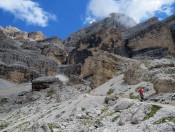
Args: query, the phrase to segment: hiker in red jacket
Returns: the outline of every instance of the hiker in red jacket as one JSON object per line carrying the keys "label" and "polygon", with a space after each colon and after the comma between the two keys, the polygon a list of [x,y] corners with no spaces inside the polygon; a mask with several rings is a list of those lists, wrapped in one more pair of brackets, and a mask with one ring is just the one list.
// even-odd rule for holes
{"label": "hiker in red jacket", "polygon": [[139,92],[141,100],[141,103],[144,99],[144,94],[143,96],[144,90],[143,88],[139,88],[138,92]]}

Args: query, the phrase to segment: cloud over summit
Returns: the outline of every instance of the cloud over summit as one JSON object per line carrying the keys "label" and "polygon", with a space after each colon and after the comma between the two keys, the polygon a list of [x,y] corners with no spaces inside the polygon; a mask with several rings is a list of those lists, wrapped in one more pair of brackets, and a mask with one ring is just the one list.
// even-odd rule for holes
{"label": "cloud over summit", "polygon": [[50,19],[55,20],[56,18],[56,16],[45,11],[40,7],[39,8],[39,4],[33,1],[29,0],[1,0],[0,3],[0,9],[5,10],[3,11],[9,12],[15,16],[15,18],[19,19],[28,23],[29,24],[35,25],[43,27],[46,27]]}
{"label": "cloud over summit", "polygon": [[163,13],[163,14],[168,16],[172,14],[173,14],[173,8],[172,6],[175,2],[175,0],[90,0],[89,4],[87,8],[87,17],[86,22],[92,22],[89,20],[98,20],[103,18],[107,16],[111,13],[113,12],[122,13],[127,15],[133,18],[136,22],[140,22],[153,16],[157,13]]}

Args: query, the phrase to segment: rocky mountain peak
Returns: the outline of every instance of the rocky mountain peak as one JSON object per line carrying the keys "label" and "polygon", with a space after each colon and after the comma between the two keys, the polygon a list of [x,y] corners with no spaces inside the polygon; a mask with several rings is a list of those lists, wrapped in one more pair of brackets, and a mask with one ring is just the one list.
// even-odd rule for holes
{"label": "rocky mountain peak", "polygon": [[135,20],[130,17],[124,14],[118,13],[113,13],[109,14],[111,16],[109,17],[111,21],[113,21],[114,24],[115,22],[118,28],[119,24],[125,27],[129,28],[135,26],[137,23],[134,21]]}
{"label": "rocky mountain peak", "polygon": [[65,40],[65,44],[68,46],[74,46],[78,41],[79,40],[96,33],[105,28],[116,28],[119,32],[123,32],[127,30],[129,28],[137,24],[136,23],[132,18],[131,18],[124,14],[115,13],[111,13],[109,16],[102,20],[91,24],[91,25],[84,28],[85,29],[78,30],[78,31],[73,33]]}

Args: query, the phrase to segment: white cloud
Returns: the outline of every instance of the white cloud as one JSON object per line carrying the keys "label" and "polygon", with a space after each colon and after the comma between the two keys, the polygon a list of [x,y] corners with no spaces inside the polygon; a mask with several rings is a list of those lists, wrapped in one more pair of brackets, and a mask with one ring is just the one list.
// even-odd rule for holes
{"label": "white cloud", "polygon": [[[89,18],[97,20],[101,19],[107,16],[111,13],[113,12],[122,13],[127,15],[131,17],[137,22],[147,19],[155,15],[157,12],[166,14],[168,16],[172,14],[173,14],[173,9],[172,4],[174,4],[175,2],[175,0],[90,0],[90,2],[87,8],[87,18]],[[88,22],[88,19],[85,20]]]}
{"label": "white cloud", "polygon": [[96,20],[94,17],[88,16],[87,16],[83,24],[89,23],[92,24],[92,23],[97,21]]}
{"label": "white cloud", "polygon": [[1,9],[5,11],[12,13],[17,19],[20,19],[27,22],[29,24],[37,25],[39,26],[46,27],[50,19],[55,20],[56,20],[56,16],[47,12],[45,12],[40,6],[39,8],[39,4],[33,1],[29,0],[0,0],[0,9]]}

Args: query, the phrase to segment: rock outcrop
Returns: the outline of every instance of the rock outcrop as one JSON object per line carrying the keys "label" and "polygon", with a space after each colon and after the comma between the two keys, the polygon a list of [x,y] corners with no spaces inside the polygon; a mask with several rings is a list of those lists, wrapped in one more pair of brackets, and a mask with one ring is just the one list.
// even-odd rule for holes
{"label": "rock outcrop", "polygon": [[75,47],[73,51],[69,54],[69,63],[77,64],[80,63],[84,63],[85,59],[89,57],[90,56],[92,56],[92,52],[98,51],[101,50],[107,51],[111,53],[115,53],[116,52],[120,54],[125,54],[125,51],[123,50],[122,43],[121,33],[116,29],[114,28],[110,28],[110,27],[102,30],[97,33],[95,33],[89,36],[84,37],[83,39],[78,41],[75,45]]}
{"label": "rock outcrop", "polygon": [[153,84],[153,88],[155,89],[156,93],[166,93],[175,92],[175,63],[173,59],[163,59],[157,60],[159,59],[156,59],[152,60],[147,60],[142,62],[144,63],[136,63],[133,65],[127,70],[126,71],[124,75],[124,80],[126,84],[132,85],[141,83],[143,81],[152,82]]}
{"label": "rock outcrop", "polygon": [[28,33],[20,30],[18,28],[10,26],[8,26],[5,28],[1,27],[1,30],[7,35],[11,37],[13,37],[19,39],[31,39],[35,41],[40,41],[46,39],[46,36],[41,32],[40,31]]}
{"label": "rock outcrop", "polygon": [[45,35],[41,32],[39,31],[35,32],[32,32],[28,34],[28,38],[32,39],[36,41],[38,41],[46,39]]}
{"label": "rock outcrop", "polygon": [[4,30],[9,33],[20,32],[20,30],[18,28],[10,26],[7,26]]}
{"label": "rock outcrop", "polygon": [[42,42],[38,43],[35,45],[35,47],[40,49],[42,55],[46,56],[52,60],[54,60],[54,61],[58,63],[56,64],[62,64],[66,62],[67,61],[67,57],[68,55],[64,48],[64,45],[61,43],[53,44],[55,43],[40,43]]}
{"label": "rock outcrop", "polygon": [[25,32],[19,31],[21,32],[17,32],[13,33],[13,37],[17,38],[18,39],[28,39],[28,34],[29,33]]}
{"label": "rock outcrop", "polygon": [[[116,18],[116,14],[111,14],[111,17],[105,19],[97,23],[75,33],[68,38],[65,42],[70,45],[75,47],[69,54],[68,62],[71,64],[78,64],[82,65],[81,72],[83,74],[82,70],[89,72],[92,68],[85,66],[87,62],[93,61],[96,56],[93,54],[101,50],[116,54],[118,55],[133,58],[131,57],[139,58],[147,57],[155,58],[153,57],[160,58],[169,55],[174,55],[175,51],[175,44],[173,40],[173,26],[175,25],[175,21],[174,16],[172,16],[163,21],[159,21],[155,16],[147,21],[130,28],[120,24],[115,24],[121,20]],[[127,74],[125,77],[126,82],[131,82],[129,83],[134,84],[143,79],[138,77],[148,78],[147,75],[143,76],[142,68],[138,68],[137,72],[131,70],[125,73],[130,74],[130,76],[127,80]],[[100,27],[104,24],[104,28]],[[133,76],[131,81],[131,73]],[[91,73],[94,77],[95,74]],[[142,73],[139,76],[138,73]],[[132,80],[136,80],[134,82]],[[73,39],[76,38],[76,40]],[[139,80],[136,79],[139,78]]]}
{"label": "rock outcrop", "polygon": [[117,56],[113,54],[111,54],[107,52],[100,51],[98,52],[93,54],[93,56],[88,57],[85,61],[81,68],[81,73],[80,77],[83,78],[91,78],[91,85],[94,89],[95,88],[98,86],[99,86],[107,81],[113,77],[113,76],[118,75],[125,72],[125,71],[129,65],[129,64],[133,63],[132,64],[136,62],[133,60],[128,59],[123,57]]}
{"label": "rock outcrop", "polygon": [[166,74],[160,75],[159,73],[159,77],[155,80],[153,84],[154,84],[154,88],[157,94],[158,93],[170,93],[175,92],[175,75],[164,75]]}
{"label": "rock outcrop", "polygon": [[43,55],[41,55],[41,53],[35,50],[27,49],[23,49],[20,42],[9,37],[1,30],[0,33],[0,49],[1,74],[1,78],[8,79],[12,81],[18,82],[18,83],[22,82],[26,82],[30,80],[31,78],[31,76],[36,77],[46,75],[55,75],[57,71],[57,66],[56,62],[51,60],[47,57]]}
{"label": "rock outcrop", "polygon": [[155,17],[154,17],[143,23],[139,24],[132,28],[126,31],[122,34],[124,39],[125,39],[125,47],[128,49],[127,54],[130,56],[128,57],[141,56],[160,57],[164,56],[168,54],[174,54],[175,52],[175,44],[173,40],[173,30],[172,28],[174,24],[175,26],[175,17],[171,16],[171,17],[164,20],[165,21],[160,21]]}

